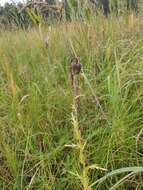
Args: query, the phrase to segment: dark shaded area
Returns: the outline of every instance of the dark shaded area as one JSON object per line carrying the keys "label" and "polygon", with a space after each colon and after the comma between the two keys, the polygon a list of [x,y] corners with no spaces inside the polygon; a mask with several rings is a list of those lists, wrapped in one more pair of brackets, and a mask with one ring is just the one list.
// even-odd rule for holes
{"label": "dark shaded area", "polygon": [[101,0],[101,2],[103,6],[103,12],[105,16],[105,17],[109,17],[108,16],[110,12],[109,4],[109,0]]}
{"label": "dark shaded area", "polygon": [[136,12],[138,9],[138,0],[127,0],[127,10],[134,10]]}

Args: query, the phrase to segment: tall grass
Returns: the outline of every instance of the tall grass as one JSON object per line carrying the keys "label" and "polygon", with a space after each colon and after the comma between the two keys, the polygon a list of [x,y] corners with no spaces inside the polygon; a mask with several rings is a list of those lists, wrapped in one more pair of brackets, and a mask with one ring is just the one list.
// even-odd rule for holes
{"label": "tall grass", "polygon": [[[142,167],[143,163],[142,140],[143,132],[142,128],[143,126],[143,63],[142,19],[129,16],[121,19],[112,17],[107,20],[101,17],[82,23],[77,22],[65,23],[58,25],[52,26],[50,31],[48,27],[42,27],[25,31],[21,30],[13,31],[2,31],[0,34],[0,164],[0,189],[22,189],[73,190],[78,190],[82,189],[86,190],[95,189],[101,190],[108,189],[143,189],[143,183]],[[79,57],[83,66],[82,73],[78,76],[79,88],[79,106],[78,113],[74,108],[72,88],[70,84],[69,75],[70,61],[75,54]],[[44,40],[48,35],[48,48],[45,47]]]}

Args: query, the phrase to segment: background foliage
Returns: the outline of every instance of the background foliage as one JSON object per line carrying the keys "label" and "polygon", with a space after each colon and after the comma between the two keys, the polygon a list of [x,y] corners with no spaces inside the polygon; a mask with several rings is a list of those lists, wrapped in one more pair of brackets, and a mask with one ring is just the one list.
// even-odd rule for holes
{"label": "background foliage", "polygon": [[[101,0],[95,1],[98,3],[94,3],[96,2],[91,0],[86,1],[80,0],[77,1],[73,0],[68,0],[70,1],[65,0],[64,3],[63,12],[61,13],[58,12],[59,6],[60,5],[53,0],[47,0],[46,3],[48,4],[39,5],[35,6],[32,1],[27,1],[27,5],[31,3],[31,5],[27,6],[27,7],[21,3],[15,4],[11,4],[7,3],[3,6],[5,7],[0,6],[0,27],[3,28],[19,27],[26,28],[29,26],[31,26],[36,23],[37,24],[42,21],[45,22],[51,22],[56,21],[78,19],[83,20],[90,17],[90,15],[97,15],[99,12],[99,8],[103,9],[104,14],[106,15],[108,14],[108,10],[107,5],[109,4],[110,11],[116,13],[116,14],[120,13],[127,12],[130,8],[136,11],[137,11],[137,8],[138,0],[121,0],[115,1],[117,0],[110,0],[107,4],[107,0]],[[52,5],[54,7],[52,8],[47,8]],[[39,17],[43,18],[39,21],[38,17]],[[33,21],[33,17],[34,15],[34,19]],[[105,11],[104,9],[105,6]]]}

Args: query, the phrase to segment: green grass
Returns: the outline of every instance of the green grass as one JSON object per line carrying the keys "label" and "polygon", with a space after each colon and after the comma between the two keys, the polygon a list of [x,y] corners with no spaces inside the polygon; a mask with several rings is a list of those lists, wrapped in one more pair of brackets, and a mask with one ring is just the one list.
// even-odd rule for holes
{"label": "green grass", "polygon": [[[119,190],[134,189],[141,190],[143,187],[143,142],[143,56],[143,25],[142,18],[136,18],[129,16],[123,19],[111,18],[107,20],[101,17],[86,23],[72,22],[51,26],[51,30],[47,27],[42,27],[28,30],[4,31],[0,31],[0,189],[9,190],[30,190],[34,189],[39,190],[97,190],[117,189]],[[75,54],[79,57],[83,66],[82,73],[77,77],[79,82],[79,110],[74,109],[75,104],[74,101],[75,96],[70,85],[69,72],[71,58],[75,56]],[[44,39],[48,34],[49,42],[48,48],[45,48]]]}

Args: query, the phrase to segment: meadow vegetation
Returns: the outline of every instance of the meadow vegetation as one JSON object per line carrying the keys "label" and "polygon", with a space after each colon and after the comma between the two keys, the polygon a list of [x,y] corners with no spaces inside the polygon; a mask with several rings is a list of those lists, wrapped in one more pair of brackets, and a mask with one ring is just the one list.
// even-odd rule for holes
{"label": "meadow vegetation", "polygon": [[[65,22],[53,25],[49,27],[41,25],[37,27],[25,30],[15,29],[0,32],[0,189],[9,190],[74,190],[106,190],[110,189],[127,190],[141,190],[143,186],[143,85],[143,24],[142,19],[131,14],[120,17],[116,17],[112,15],[107,19],[101,16],[94,17],[87,21],[78,22],[80,21]],[[70,82],[70,70],[71,58],[78,56],[82,65],[82,70],[80,74],[75,77],[78,81],[78,97],[75,95]],[[75,99],[78,99],[78,111],[76,108]],[[45,46],[45,37],[48,41],[47,47]]]}

